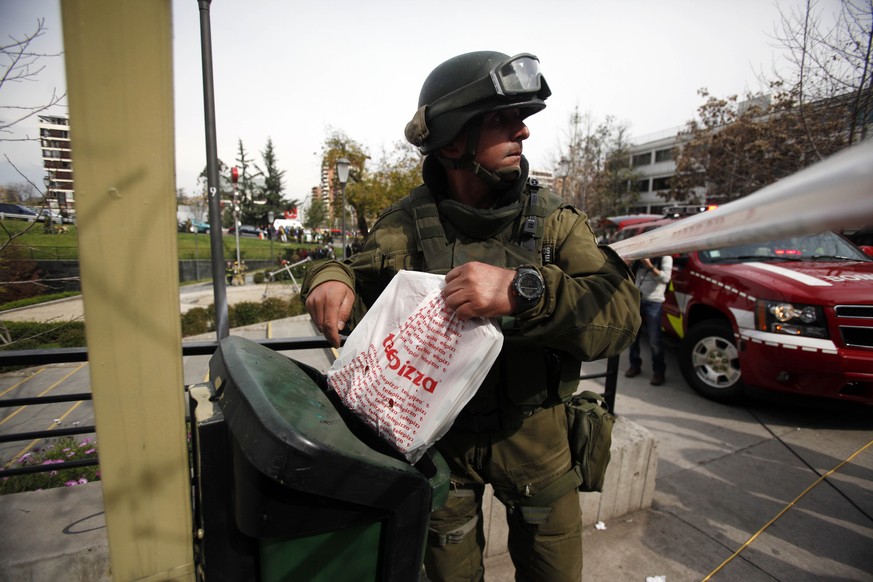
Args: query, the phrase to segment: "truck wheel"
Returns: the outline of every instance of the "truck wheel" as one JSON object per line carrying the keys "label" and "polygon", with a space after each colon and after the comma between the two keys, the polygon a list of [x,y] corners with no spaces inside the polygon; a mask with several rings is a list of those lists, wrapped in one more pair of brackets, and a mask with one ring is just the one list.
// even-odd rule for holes
{"label": "truck wheel", "polygon": [[737,400],[743,392],[738,352],[730,326],[726,322],[714,321],[700,324],[691,328],[680,346],[680,368],[687,383],[696,391],[705,397],[719,402],[729,402]]}

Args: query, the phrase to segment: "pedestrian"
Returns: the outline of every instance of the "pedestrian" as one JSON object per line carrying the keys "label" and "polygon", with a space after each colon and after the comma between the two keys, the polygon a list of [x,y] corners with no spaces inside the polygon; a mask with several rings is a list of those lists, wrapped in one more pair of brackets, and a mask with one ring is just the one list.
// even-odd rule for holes
{"label": "pedestrian", "polygon": [[[659,386],[665,383],[666,368],[663,335],[661,324],[666,290],[671,279],[672,267],[672,257],[668,255],[653,260],[648,258],[633,262],[631,267],[635,280],[635,284],[640,291],[641,299],[640,309],[643,322],[649,340],[652,360],[652,375],[649,384]],[[630,379],[641,374],[642,362],[640,347],[640,334],[638,334],[629,351],[630,366],[624,375]]]}
{"label": "pedestrian", "polygon": [[[522,144],[530,135],[523,119],[543,109],[550,92],[535,56],[523,54],[512,57],[491,51],[462,54],[434,68],[423,84],[416,114],[406,127],[406,138],[423,152],[423,185],[381,214],[359,252],[347,260],[318,264],[306,273],[302,295],[316,326],[333,345],[339,346],[341,332],[357,323],[399,269],[445,274],[444,301],[462,319],[478,317],[499,319],[505,338],[503,350],[479,389],[435,448],[449,464],[451,484],[447,502],[433,513],[424,560],[429,580],[483,580],[484,528],[481,517],[484,488],[490,482],[498,499],[508,507],[509,549],[519,580],[579,581],[582,575],[581,516],[576,486],[561,487],[572,465],[563,403],[578,387],[581,362],[616,355],[631,344],[639,324],[639,296],[625,263],[608,247],[598,247],[585,215],[530,178]],[[522,512],[519,504],[527,498],[540,501],[533,511]]]}

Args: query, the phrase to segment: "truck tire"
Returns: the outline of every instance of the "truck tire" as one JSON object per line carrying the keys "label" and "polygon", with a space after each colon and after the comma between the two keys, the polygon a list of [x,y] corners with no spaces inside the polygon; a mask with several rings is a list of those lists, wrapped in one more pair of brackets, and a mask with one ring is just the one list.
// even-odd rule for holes
{"label": "truck tire", "polygon": [[706,398],[721,402],[734,402],[742,396],[744,387],[741,377],[738,352],[732,330],[727,322],[719,321],[708,321],[692,327],[680,345],[679,363],[681,371],[686,381],[693,389]]}

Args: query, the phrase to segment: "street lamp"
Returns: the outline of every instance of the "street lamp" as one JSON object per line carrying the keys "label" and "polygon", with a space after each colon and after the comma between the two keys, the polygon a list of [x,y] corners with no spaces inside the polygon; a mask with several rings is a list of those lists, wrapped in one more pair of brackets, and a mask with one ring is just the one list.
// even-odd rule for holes
{"label": "street lamp", "polygon": [[47,173],[44,178],[45,190],[44,196],[45,196],[47,200],[50,194],[50,189],[52,180],[50,175],[51,174]]}
{"label": "street lamp", "polygon": [[232,212],[234,224],[234,228],[236,251],[236,263],[233,270],[232,284],[239,284],[239,280],[238,273],[241,272],[241,263],[239,237],[240,223],[240,210],[238,194],[238,184],[239,172],[237,167],[231,168],[231,175],[233,187],[233,205]]}
{"label": "street lamp", "polygon": [[341,214],[342,242],[342,256],[344,260],[346,257],[346,235],[345,212],[345,189],[349,175],[350,161],[345,158],[339,158],[336,162],[336,170],[337,178],[340,184],[341,198],[341,206],[340,210]]}
{"label": "street lamp", "polygon": [[565,194],[565,185],[570,172],[570,161],[566,158],[562,157],[558,164],[557,174],[561,179],[561,197],[563,201]]}
{"label": "street lamp", "polygon": [[268,222],[267,232],[270,239],[270,257],[271,265],[273,262],[273,240],[274,236],[273,231],[273,225],[275,217],[274,211],[270,210],[267,214]]}
{"label": "street lamp", "polygon": [[[42,215],[44,222],[44,232],[50,232],[52,227],[51,204],[50,206],[51,194],[51,187],[53,180],[52,172],[48,172],[44,178],[45,189]],[[46,212],[48,212],[48,216],[46,216]]]}

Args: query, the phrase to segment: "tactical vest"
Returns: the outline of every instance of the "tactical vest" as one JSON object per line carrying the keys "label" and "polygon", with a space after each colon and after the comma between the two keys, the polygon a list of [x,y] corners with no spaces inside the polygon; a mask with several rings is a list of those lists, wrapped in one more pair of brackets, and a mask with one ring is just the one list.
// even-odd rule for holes
{"label": "tactical vest", "polygon": [[[465,236],[448,223],[449,237],[434,197],[426,186],[417,187],[401,204],[414,221],[418,248],[423,257],[425,271],[441,274],[467,262],[476,261],[507,268],[529,265],[543,266],[553,261],[557,241],[554,228],[549,228],[546,218],[561,207],[561,199],[531,179],[524,190],[529,193],[515,219],[509,220],[503,228],[487,238]],[[454,426],[475,432],[517,426],[523,417],[540,408],[552,406],[569,398],[578,386],[581,362],[564,352],[540,347],[524,341],[524,335],[513,333],[519,323],[511,316],[500,321],[504,332],[504,348],[476,395],[465,408]]]}

